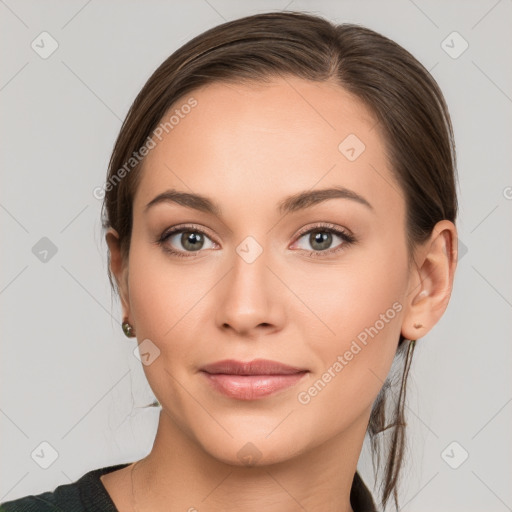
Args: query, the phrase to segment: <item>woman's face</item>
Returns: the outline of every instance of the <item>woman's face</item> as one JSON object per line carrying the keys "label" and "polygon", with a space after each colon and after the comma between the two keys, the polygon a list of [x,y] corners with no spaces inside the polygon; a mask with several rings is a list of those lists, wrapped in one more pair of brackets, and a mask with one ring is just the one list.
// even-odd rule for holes
{"label": "woman's face", "polygon": [[[125,312],[137,333],[147,379],[170,421],[200,448],[217,459],[237,464],[249,461],[267,463],[289,459],[340,435],[363,436],[373,403],[389,371],[397,347],[410,283],[407,263],[404,197],[390,170],[376,120],[360,101],[337,85],[286,78],[268,84],[238,85],[217,83],[197,90],[176,104],[163,122],[178,108],[179,115],[146,157],[143,175],[134,200],[133,225],[127,277]],[[288,376],[209,376],[201,368],[226,359],[247,362],[263,358],[304,370]],[[173,191],[189,195],[182,199],[157,201],[148,206],[158,195]],[[157,243],[172,227],[184,229]],[[179,109],[192,97],[198,102],[193,108]],[[207,200],[190,199],[198,194]]]}

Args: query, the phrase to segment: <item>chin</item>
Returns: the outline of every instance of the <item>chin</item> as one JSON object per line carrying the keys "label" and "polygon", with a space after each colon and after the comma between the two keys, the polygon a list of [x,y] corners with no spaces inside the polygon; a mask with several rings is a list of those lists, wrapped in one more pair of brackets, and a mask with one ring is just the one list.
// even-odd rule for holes
{"label": "chin", "polygon": [[251,441],[251,435],[245,435],[228,440],[230,441],[222,443],[213,443],[210,437],[207,446],[203,445],[203,449],[207,452],[214,458],[226,464],[241,467],[261,467],[284,462],[297,456],[304,451],[300,449],[296,439],[291,436],[286,436],[286,439],[278,436],[271,440],[265,438],[265,435],[259,436],[253,436]]}

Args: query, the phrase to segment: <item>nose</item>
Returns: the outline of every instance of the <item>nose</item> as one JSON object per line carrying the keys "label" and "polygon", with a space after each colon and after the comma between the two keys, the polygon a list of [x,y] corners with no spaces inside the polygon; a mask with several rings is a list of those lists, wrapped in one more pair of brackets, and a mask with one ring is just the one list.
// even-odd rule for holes
{"label": "nose", "polygon": [[216,317],[219,327],[225,331],[230,330],[238,336],[252,338],[278,331],[283,328],[285,317],[285,297],[282,284],[275,274],[275,270],[270,267],[266,251],[264,251],[254,261],[244,257],[243,251],[234,255],[232,267],[219,289],[218,306],[216,313]]}

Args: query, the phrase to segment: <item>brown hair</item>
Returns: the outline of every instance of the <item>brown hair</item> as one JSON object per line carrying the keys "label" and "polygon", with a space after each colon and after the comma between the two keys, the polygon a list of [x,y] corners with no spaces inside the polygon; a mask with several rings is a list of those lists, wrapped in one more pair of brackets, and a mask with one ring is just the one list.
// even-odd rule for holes
{"label": "brown hair", "polygon": [[[410,259],[415,246],[428,238],[437,222],[444,219],[454,222],[457,214],[455,145],[450,118],[442,93],[433,77],[413,56],[398,44],[378,33],[357,24],[334,24],[323,18],[303,12],[273,12],[249,16],[224,23],[202,33],[182,46],[163,62],[147,81],[130,108],[115,144],[109,165],[102,215],[103,229],[112,227],[118,231],[123,256],[128,257],[132,225],[132,207],[144,160],[139,155],[139,151],[147,142],[171,106],[198,87],[217,82],[268,81],[277,76],[293,76],[319,82],[332,81],[361,99],[376,117],[378,130],[384,142],[391,168],[405,196],[408,246]],[[387,452],[381,502],[384,509],[392,492],[398,510],[397,485],[405,447],[405,426],[404,413],[406,380],[415,343],[400,337],[395,359],[392,370],[373,405],[367,432],[380,469],[380,452],[376,435],[393,428]],[[400,388],[396,401],[390,393],[399,374]],[[108,267],[108,274],[112,289],[118,291]],[[388,409],[393,419],[387,424]]]}

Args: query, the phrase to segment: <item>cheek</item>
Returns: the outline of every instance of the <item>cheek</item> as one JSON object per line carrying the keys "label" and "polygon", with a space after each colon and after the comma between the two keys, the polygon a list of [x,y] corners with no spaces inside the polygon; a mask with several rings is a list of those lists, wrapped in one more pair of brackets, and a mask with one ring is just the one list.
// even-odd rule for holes
{"label": "cheek", "polygon": [[138,338],[160,339],[162,335],[172,326],[171,321],[177,305],[172,303],[174,294],[169,293],[167,278],[164,279],[157,266],[139,257],[138,252],[134,251],[130,258],[129,288],[130,298],[130,307],[135,321]]}
{"label": "cheek", "polygon": [[[317,317],[303,321],[303,332],[309,333],[306,339],[311,352],[317,356],[314,376],[299,390],[304,393],[296,398],[303,405],[311,404],[321,414],[327,410],[340,422],[346,421],[349,409],[355,414],[362,413],[372,405],[388,374],[395,355],[400,334],[404,292],[407,284],[406,255],[386,254],[381,251],[379,258],[352,260],[344,268],[327,270],[324,276],[320,273],[302,283],[300,295],[308,298],[308,304]],[[319,327],[310,328],[314,324]]]}
{"label": "cheek", "polygon": [[129,265],[129,284],[130,306],[137,328],[137,335],[152,339],[160,343],[172,336],[178,330],[182,328],[183,320],[187,320],[189,316],[194,316],[188,313],[204,292],[199,283],[205,283],[204,276],[200,276],[191,266],[186,268],[182,266],[170,263],[168,257],[163,250],[148,243],[142,241],[133,243],[130,254]]}
{"label": "cheek", "polygon": [[168,412],[186,410],[190,405],[180,383],[184,382],[194,363],[194,352],[189,349],[193,336],[190,331],[197,322],[193,308],[201,291],[196,287],[189,285],[196,280],[177,266],[170,265],[162,251],[144,243],[134,243],[131,248],[129,264],[129,286],[130,306],[135,325],[142,358],[144,353],[149,352],[149,360],[142,367],[148,381],[156,397]]}
{"label": "cheek", "polygon": [[313,268],[298,275],[288,273],[287,277],[298,297],[302,298],[304,303],[298,304],[304,314],[304,305],[308,307],[310,314],[295,316],[307,327],[304,332],[314,333],[316,341],[325,340],[325,346],[337,349],[342,348],[346,340],[355,338],[366,329],[377,324],[377,329],[386,333],[391,330],[395,331],[399,330],[400,312],[403,308],[404,292],[407,286],[406,258],[396,254],[386,255],[381,253],[379,258],[363,258],[356,254],[337,266]]}
{"label": "cheek", "polygon": [[158,349],[159,355],[153,364],[145,366],[144,370],[152,387],[157,387],[160,380],[166,387],[174,382],[165,371],[164,368],[180,379],[196,369],[197,361],[197,350],[191,350],[191,346],[198,348],[205,324],[202,309],[207,301],[204,300],[219,275],[211,272],[213,267],[171,263],[162,249],[147,244],[135,242],[132,246],[129,263],[129,286],[130,306],[135,324],[139,344],[148,338]]}

